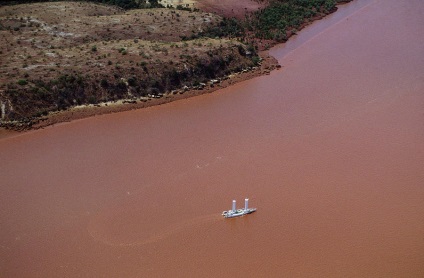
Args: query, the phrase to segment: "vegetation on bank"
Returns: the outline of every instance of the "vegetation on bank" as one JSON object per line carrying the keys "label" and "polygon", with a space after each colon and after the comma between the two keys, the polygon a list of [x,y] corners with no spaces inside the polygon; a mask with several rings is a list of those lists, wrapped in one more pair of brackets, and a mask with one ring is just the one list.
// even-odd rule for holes
{"label": "vegetation on bank", "polygon": [[278,42],[282,42],[287,40],[289,34],[300,27],[301,25],[318,16],[319,17],[327,14],[333,11],[336,7],[336,0],[280,0],[271,2],[269,6],[262,10],[257,11],[253,16],[249,17],[246,21],[246,27],[248,31],[253,32],[255,38],[270,40],[274,40]]}
{"label": "vegetation on bank", "polygon": [[[271,0],[266,7],[250,14],[247,14],[244,19],[239,20],[234,18],[223,18],[218,25],[211,26],[206,30],[200,33],[193,35],[193,37],[207,36],[208,37],[227,37],[238,38],[246,43],[255,45],[258,49],[258,42],[262,40],[267,40],[275,43],[284,42],[301,27],[309,22],[322,17],[336,10],[336,5],[339,3],[352,1],[350,0]],[[269,47],[272,43],[266,45]]]}
{"label": "vegetation on bank", "polygon": [[[161,52],[175,50],[180,53],[174,61],[167,61],[162,58],[152,56],[148,59],[143,58],[143,54],[134,54],[133,47],[130,54],[122,54],[127,50],[117,51],[123,55],[129,56],[130,60],[119,62],[108,63],[103,73],[88,69],[86,72],[76,71],[64,71],[51,74],[54,78],[46,79],[42,77],[34,78],[28,75],[26,79],[20,79],[15,83],[9,83],[3,95],[11,104],[17,104],[7,115],[7,119],[12,120],[16,119],[26,122],[31,122],[31,119],[46,115],[52,111],[64,110],[77,105],[90,104],[127,99],[153,98],[162,97],[164,93],[183,93],[186,88],[193,88],[202,89],[209,81],[226,76],[234,72],[238,72],[244,69],[255,66],[255,62],[246,55],[246,50],[242,44],[236,44],[229,42],[210,40],[189,43],[194,46],[210,44],[218,45],[212,48],[204,55],[200,52],[192,53],[188,44],[181,43],[169,44],[157,44],[153,46]],[[107,52],[103,49],[95,51],[102,53]]]}

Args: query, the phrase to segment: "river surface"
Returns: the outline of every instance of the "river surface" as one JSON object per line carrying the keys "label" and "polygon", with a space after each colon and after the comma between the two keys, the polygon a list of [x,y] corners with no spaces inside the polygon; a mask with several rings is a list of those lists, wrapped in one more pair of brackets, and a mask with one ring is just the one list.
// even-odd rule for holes
{"label": "river surface", "polygon": [[[286,45],[274,48],[271,53],[279,59],[282,69],[210,94],[151,108],[89,118],[1,139],[0,144],[0,277],[424,277],[424,0],[355,0],[327,18],[308,27]],[[219,213],[230,208],[232,199],[236,199],[240,208],[245,197],[249,197],[251,206],[258,208],[257,212],[246,217],[224,220]]]}

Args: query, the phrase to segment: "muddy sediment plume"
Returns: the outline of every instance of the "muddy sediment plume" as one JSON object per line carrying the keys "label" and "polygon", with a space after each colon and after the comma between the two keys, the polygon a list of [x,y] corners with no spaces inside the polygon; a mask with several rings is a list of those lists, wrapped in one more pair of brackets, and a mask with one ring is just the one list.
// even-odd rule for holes
{"label": "muddy sediment plume", "polygon": [[[378,277],[423,277],[424,243],[424,173],[423,81],[424,64],[421,58],[423,47],[424,6],[422,0],[396,1],[358,0],[350,3],[328,18],[304,30],[315,30],[307,38],[297,37],[300,44],[289,51],[276,47],[271,52],[280,62],[282,69],[209,94],[150,108],[89,118],[33,131],[0,140],[0,267],[2,277]],[[240,204],[246,196],[257,210],[253,215],[232,219],[223,219],[220,213],[230,208],[232,198]]]}

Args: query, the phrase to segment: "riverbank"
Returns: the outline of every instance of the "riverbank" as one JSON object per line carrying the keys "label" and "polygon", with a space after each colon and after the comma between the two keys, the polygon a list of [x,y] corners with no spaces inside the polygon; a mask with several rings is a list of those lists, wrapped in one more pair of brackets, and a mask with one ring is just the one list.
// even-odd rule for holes
{"label": "riverbank", "polygon": [[260,54],[263,58],[261,63],[257,66],[239,73],[235,73],[225,77],[211,80],[207,83],[202,84],[198,86],[189,88],[188,87],[165,94],[158,97],[150,96],[143,98],[122,100],[92,105],[83,105],[71,108],[64,111],[54,112],[44,117],[42,117],[35,123],[31,125],[22,125],[12,129],[22,131],[32,129],[37,129],[64,122],[105,114],[120,112],[165,104],[174,101],[180,100],[213,92],[255,77],[268,74],[275,69],[280,68],[276,59],[271,56],[266,51]]}

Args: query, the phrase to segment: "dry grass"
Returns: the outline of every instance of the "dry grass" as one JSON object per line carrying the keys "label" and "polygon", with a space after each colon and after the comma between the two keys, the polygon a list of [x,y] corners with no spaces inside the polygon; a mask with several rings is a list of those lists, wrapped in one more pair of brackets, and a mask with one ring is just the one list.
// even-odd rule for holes
{"label": "dry grass", "polygon": [[[174,49],[172,42],[180,42],[183,35],[187,37],[218,21],[219,17],[210,14],[164,9],[156,9],[124,11],[113,7],[88,3],[64,2],[56,2],[0,7],[0,35],[1,39],[0,50],[0,89],[4,88],[5,84],[27,76],[35,77],[51,77],[56,72],[65,70],[91,71],[105,67],[111,63],[124,65],[131,61],[136,61],[174,60],[179,57],[178,48],[182,45],[175,44]],[[202,50],[195,46],[191,54]],[[204,43],[204,48],[209,47],[212,42]],[[125,49],[123,53],[118,50]]]}

